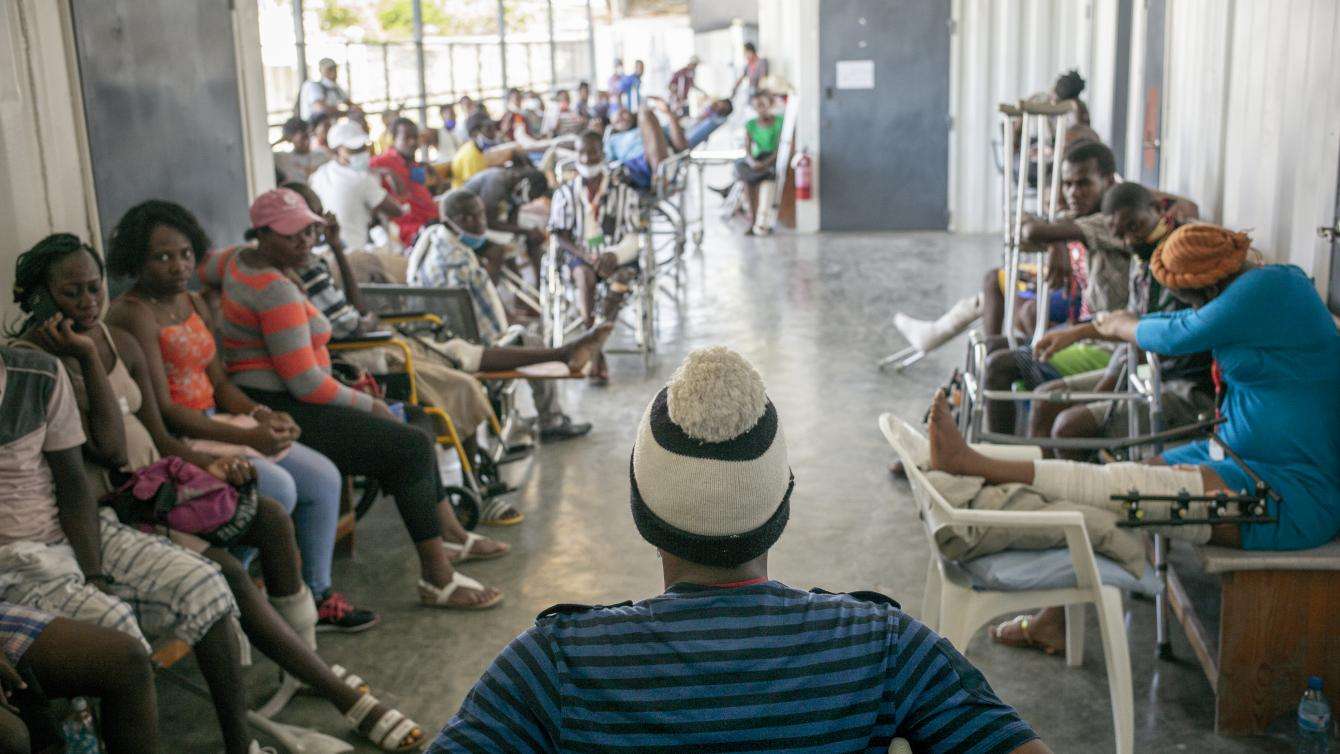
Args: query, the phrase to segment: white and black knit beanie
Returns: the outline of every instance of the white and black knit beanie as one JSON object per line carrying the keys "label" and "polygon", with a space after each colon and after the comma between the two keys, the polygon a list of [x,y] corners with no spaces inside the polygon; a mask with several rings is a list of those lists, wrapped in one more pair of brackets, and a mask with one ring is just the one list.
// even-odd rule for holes
{"label": "white and black knit beanie", "polygon": [[649,405],[641,421],[631,457],[631,504],[634,520],[643,538],[659,548],[694,563],[720,567],[734,567],[762,555],[777,541],[787,521],[793,480],[789,467],[785,440],[774,406],[767,396],[761,376],[741,355],[723,346],[692,351]]}

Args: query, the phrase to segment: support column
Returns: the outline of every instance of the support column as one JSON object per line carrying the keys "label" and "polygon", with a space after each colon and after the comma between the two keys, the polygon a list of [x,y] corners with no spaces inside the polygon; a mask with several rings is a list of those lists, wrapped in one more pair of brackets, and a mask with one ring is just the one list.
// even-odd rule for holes
{"label": "support column", "polygon": [[592,89],[599,89],[594,80],[596,69],[595,52],[594,29],[593,15],[591,5],[591,0],[586,0],[586,15],[588,27],[587,43],[588,51],[588,69],[586,78],[590,83]]}
{"label": "support column", "polygon": [[507,55],[506,44],[506,18],[503,0],[498,0],[497,11],[499,47],[501,68],[501,79],[504,96],[508,86]]}
{"label": "support column", "polygon": [[305,34],[303,16],[303,0],[292,0],[293,16],[293,25],[297,63],[296,68],[299,80],[299,88],[308,78],[308,72],[305,51],[306,53]]}
{"label": "support column", "polygon": [[553,0],[547,0],[547,12],[550,68],[550,85],[549,89],[551,93],[558,88],[557,55],[556,54],[555,31],[554,6]]}
{"label": "support column", "polygon": [[426,71],[423,29],[422,0],[412,0],[413,16],[413,33],[416,58],[417,78],[419,101],[419,128],[427,128]]}

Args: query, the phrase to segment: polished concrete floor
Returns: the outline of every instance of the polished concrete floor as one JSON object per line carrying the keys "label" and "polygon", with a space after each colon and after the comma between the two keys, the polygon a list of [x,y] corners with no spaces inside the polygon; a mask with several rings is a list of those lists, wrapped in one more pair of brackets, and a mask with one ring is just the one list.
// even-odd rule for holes
{"label": "polished concrete floor", "polygon": [[[655,595],[663,588],[655,551],[638,537],[628,511],[628,455],[642,409],[689,349],[722,343],[743,352],[762,372],[786,433],[796,484],[791,522],[769,560],[773,576],[801,588],[873,589],[892,596],[917,615],[922,595],[927,549],[905,482],[892,482],[885,469],[891,456],[875,424],[884,410],[919,418],[934,387],[961,358],[957,341],[901,376],[876,371],[875,358],[902,346],[888,322],[897,309],[928,316],[975,288],[983,270],[996,263],[996,239],[931,233],[740,237],[709,218],[705,254],[690,257],[681,299],[664,303],[657,364],[646,372],[636,356],[613,356],[611,387],[565,386],[568,412],[596,425],[589,438],[550,446],[506,473],[521,486],[515,505],[528,516],[522,525],[486,532],[514,545],[514,554],[502,560],[464,566],[463,571],[506,592],[506,601],[494,611],[472,614],[430,611],[415,606],[416,563],[393,506],[386,500],[360,524],[355,557],[336,562],[336,584],[358,603],[382,612],[383,626],[360,636],[322,636],[322,654],[368,678],[376,692],[434,732],[447,721],[497,651],[546,607],[559,602],[604,603]],[[1057,657],[993,646],[980,631],[966,654],[1058,753],[1113,751],[1113,734],[1101,645],[1092,613],[1084,667],[1070,669]],[[1231,739],[1213,735],[1213,695],[1181,633],[1173,631],[1177,662],[1157,661],[1153,655],[1152,605],[1127,600],[1135,686],[1137,751],[1244,752],[1289,750],[1284,738]],[[214,752],[218,747],[210,706],[160,681],[165,734],[171,751]],[[295,701],[282,719],[335,733],[344,729],[334,710],[312,698]],[[261,659],[246,676],[253,701],[276,683],[275,666]]]}

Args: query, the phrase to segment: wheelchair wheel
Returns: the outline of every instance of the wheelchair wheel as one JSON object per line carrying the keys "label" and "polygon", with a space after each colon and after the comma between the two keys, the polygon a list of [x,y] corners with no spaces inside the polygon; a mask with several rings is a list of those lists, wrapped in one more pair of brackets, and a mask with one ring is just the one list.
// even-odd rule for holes
{"label": "wheelchair wheel", "polygon": [[444,488],[455,514],[461,525],[468,531],[473,530],[478,525],[480,514],[480,501],[478,496],[474,491],[464,487],[452,485]]}
{"label": "wheelchair wheel", "polygon": [[480,452],[473,459],[475,477],[478,483],[481,494],[485,496],[504,494],[512,489],[502,480],[498,465],[488,453]]}

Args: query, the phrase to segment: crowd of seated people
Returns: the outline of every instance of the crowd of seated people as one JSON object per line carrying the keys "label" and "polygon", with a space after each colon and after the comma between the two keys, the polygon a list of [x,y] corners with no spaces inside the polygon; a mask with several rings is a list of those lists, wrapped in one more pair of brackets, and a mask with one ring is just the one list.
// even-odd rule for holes
{"label": "crowd of seated people", "polygon": [[[1082,105],[1067,127],[1072,141],[1061,162],[1061,212],[1053,222],[1026,215],[1018,239],[1027,248],[1046,252],[1045,272],[1053,290],[1046,307],[1038,305],[1035,283],[1044,270],[1031,269],[1012,296],[1000,267],[986,273],[981,292],[957,302],[940,319],[920,322],[900,313],[894,322],[911,344],[925,352],[939,347],[980,319],[988,355],[979,377],[985,390],[1008,391],[1013,387],[1048,392],[1114,392],[1130,363],[1158,368],[1162,427],[1151,426],[1151,410],[1140,401],[1108,400],[1079,404],[1056,400],[985,400],[984,431],[1044,438],[1119,438],[1187,427],[1217,415],[1223,422],[1214,440],[1173,440],[1175,447],[1144,463],[1097,464],[1099,452],[1056,444],[1039,462],[999,462],[968,448],[954,423],[945,396],[938,392],[930,413],[930,469],[984,478],[987,484],[1023,483],[1036,489],[1045,499],[1112,509],[1111,495],[1137,490],[1145,495],[1252,492],[1256,487],[1244,464],[1283,498],[1267,507],[1278,522],[1157,527],[1158,533],[1195,543],[1250,549],[1291,550],[1320,546],[1340,533],[1340,422],[1316,418],[1340,416],[1340,335],[1310,281],[1297,266],[1262,264],[1247,235],[1199,221],[1195,202],[1119,178],[1111,151],[1090,131]],[[996,642],[1057,652],[1064,646],[1065,611],[1051,608],[991,627]],[[1077,97],[1084,83],[1071,72],[1059,78],[1052,93],[1036,98],[1055,102]],[[1015,348],[1002,329],[1005,306],[1015,306]],[[1049,314],[1039,337],[1032,338],[1040,308]]]}
{"label": "crowd of seated people", "polygon": [[[331,571],[344,477],[366,477],[394,502],[420,567],[413,597],[425,608],[478,611],[499,605],[504,594],[460,572],[458,565],[511,555],[509,545],[462,527],[447,495],[443,454],[428,406],[447,413],[471,455],[493,410],[477,376],[555,362],[598,383],[609,379],[602,348],[625,295],[641,229],[636,175],[706,138],[731,112],[721,99],[686,130],[675,113],[694,86],[683,84],[674,104],[641,94],[641,65],[621,77],[615,101],[585,87],[536,119],[537,100],[522,92],[504,145],[494,144],[501,125],[469,97],[442,108],[443,128],[427,131],[390,108],[380,145],[323,60],[321,81],[304,84],[296,117],[283,127],[289,158],[276,161],[285,185],[257,196],[231,242],[215,247],[188,206],[150,197],[126,211],[109,233],[105,258],[78,236],[56,233],[27,250],[16,263],[14,297],[23,313],[0,357],[0,687],[0,752],[46,750],[60,742],[47,697],[88,696],[101,702],[100,733],[108,753],[162,751],[150,652],[164,640],[180,640],[192,649],[211,696],[224,752],[265,753],[252,730],[242,674],[252,645],[338,712],[353,731],[383,751],[417,751],[430,733],[373,694],[371,683],[319,656],[318,633],[375,630],[383,619],[337,592]],[[787,522],[792,484],[783,435],[758,373],[736,354],[715,348],[693,355],[649,407],[633,451],[631,482],[636,525],[665,562],[667,591],[593,632],[584,610],[552,610],[498,658],[434,745],[435,751],[503,747],[557,750],[575,734],[590,742],[735,744],[759,740],[884,745],[897,736],[928,750],[1046,752],[1032,731],[956,650],[880,595],[812,595],[766,579],[766,553]],[[662,624],[717,629],[696,614],[730,608],[732,637],[717,637],[716,655],[741,653],[731,671],[757,676],[736,688],[710,681],[717,655],[682,661],[684,705],[676,712],[612,688],[606,712],[581,732],[554,713],[565,701],[552,654],[526,679],[507,671],[544,641],[566,653],[616,630],[642,633],[654,644],[610,652],[590,681],[603,684],[653,654],[679,651]],[[479,340],[412,341],[420,403],[394,403],[339,378],[332,342],[373,333],[381,324],[359,285],[370,278],[467,292],[479,326]],[[553,237],[578,286],[585,331],[557,349],[541,344],[532,312],[506,290],[501,274],[516,252],[498,233]],[[530,380],[541,441],[578,438],[592,429],[564,413],[554,380]],[[575,175],[560,182],[532,165],[522,131],[538,138],[572,137]],[[861,679],[834,688],[812,662],[838,644]],[[721,704],[751,705],[761,715],[750,725],[701,729]],[[501,490],[479,516],[486,527],[522,523]],[[790,723],[752,690],[758,680],[787,685]],[[610,169],[604,117],[616,113],[623,170]],[[768,628],[778,604],[801,619],[799,634],[783,636]],[[685,470],[713,475],[708,497],[684,486]],[[908,653],[924,657],[909,675],[889,666]],[[423,150],[458,145],[450,160],[422,160]],[[544,212],[539,229],[519,221],[538,199]],[[844,713],[803,719],[815,703]],[[380,370],[407,369],[386,350]],[[205,499],[225,514],[203,523]],[[109,274],[128,286],[112,300]],[[781,664],[757,666],[762,656],[781,656]]]}

